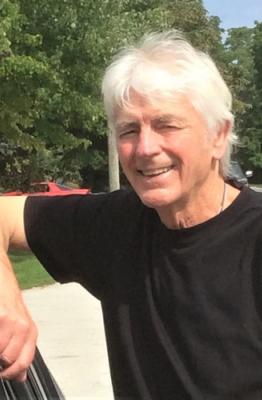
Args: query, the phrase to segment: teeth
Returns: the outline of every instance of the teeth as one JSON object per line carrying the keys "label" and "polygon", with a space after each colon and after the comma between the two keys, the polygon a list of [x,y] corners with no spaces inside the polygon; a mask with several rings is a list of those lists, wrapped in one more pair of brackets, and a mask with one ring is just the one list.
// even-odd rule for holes
{"label": "teeth", "polygon": [[156,176],[167,172],[172,169],[172,166],[169,167],[155,169],[145,170],[142,170],[140,171],[142,175],[147,176]]}

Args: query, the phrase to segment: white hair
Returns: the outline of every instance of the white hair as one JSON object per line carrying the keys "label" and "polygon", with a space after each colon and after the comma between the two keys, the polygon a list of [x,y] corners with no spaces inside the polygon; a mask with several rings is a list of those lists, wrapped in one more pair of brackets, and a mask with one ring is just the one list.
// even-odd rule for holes
{"label": "white hair", "polygon": [[150,99],[164,99],[175,100],[177,94],[184,94],[196,110],[203,115],[207,123],[210,133],[218,131],[219,127],[227,121],[230,127],[226,152],[220,162],[220,174],[225,177],[228,175],[232,145],[237,143],[237,136],[233,133],[234,118],[232,112],[232,97],[229,89],[211,58],[206,54],[194,48],[183,36],[179,31],[174,30],[162,33],[153,33],[146,36],[136,45],[120,51],[106,70],[102,85],[105,108],[108,118],[109,127],[114,131],[115,109],[131,106],[131,94],[132,90]]}

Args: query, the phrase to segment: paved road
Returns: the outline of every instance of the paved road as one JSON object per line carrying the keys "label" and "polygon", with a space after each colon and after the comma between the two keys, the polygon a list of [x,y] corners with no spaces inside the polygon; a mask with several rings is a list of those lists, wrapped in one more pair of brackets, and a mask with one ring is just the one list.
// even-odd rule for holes
{"label": "paved road", "polygon": [[262,187],[251,186],[252,189],[259,192],[262,192]]}
{"label": "paved road", "polygon": [[90,295],[80,286],[76,284],[63,285],[55,284],[44,288],[38,288],[24,291],[24,297],[38,326],[40,334],[38,344],[40,350],[63,392],[68,400],[113,400],[110,378],[100,304],[95,298]]}

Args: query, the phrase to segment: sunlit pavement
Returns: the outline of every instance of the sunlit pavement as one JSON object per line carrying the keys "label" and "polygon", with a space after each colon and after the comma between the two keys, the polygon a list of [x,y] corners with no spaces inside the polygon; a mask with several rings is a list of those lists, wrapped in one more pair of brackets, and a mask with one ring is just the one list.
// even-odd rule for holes
{"label": "sunlit pavement", "polygon": [[251,186],[251,190],[252,189],[258,192],[262,192],[262,187]]}
{"label": "sunlit pavement", "polygon": [[76,284],[63,285],[55,284],[44,288],[37,288],[24,291],[24,297],[27,304],[39,329],[39,335],[38,346],[47,364],[67,399],[72,400],[113,400],[109,371],[105,341],[100,303],[80,286]]}

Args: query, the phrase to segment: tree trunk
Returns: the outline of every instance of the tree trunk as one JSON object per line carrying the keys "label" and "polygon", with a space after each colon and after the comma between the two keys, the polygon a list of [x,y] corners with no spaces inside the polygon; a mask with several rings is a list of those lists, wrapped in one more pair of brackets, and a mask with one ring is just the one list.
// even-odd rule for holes
{"label": "tree trunk", "polygon": [[109,188],[110,192],[116,190],[120,189],[119,168],[119,163],[117,151],[116,146],[115,134],[110,131],[108,133],[108,150],[109,170]]}

